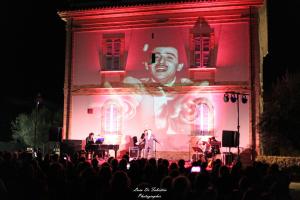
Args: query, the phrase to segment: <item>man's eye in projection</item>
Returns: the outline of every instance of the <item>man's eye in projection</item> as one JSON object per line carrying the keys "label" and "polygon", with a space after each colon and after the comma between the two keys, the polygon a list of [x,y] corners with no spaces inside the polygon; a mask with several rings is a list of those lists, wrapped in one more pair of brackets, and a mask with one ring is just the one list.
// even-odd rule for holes
{"label": "man's eye in projection", "polygon": [[173,56],[167,56],[167,58],[165,58],[169,61],[171,61],[175,60]]}

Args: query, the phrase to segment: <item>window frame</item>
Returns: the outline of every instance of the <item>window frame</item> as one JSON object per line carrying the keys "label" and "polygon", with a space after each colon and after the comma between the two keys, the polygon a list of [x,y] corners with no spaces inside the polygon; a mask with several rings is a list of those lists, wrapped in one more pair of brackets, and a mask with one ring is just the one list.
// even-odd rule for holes
{"label": "window frame", "polygon": [[[102,133],[107,134],[119,134],[121,133],[122,125],[122,114],[121,105],[117,102],[112,100],[108,100],[102,105],[101,110],[101,129]],[[116,113],[115,114],[112,119],[111,118],[112,113],[108,113],[112,106],[114,107]],[[110,128],[108,127],[112,125],[112,123],[116,126],[116,129],[112,131],[109,131]],[[109,121],[112,120],[114,121],[113,122]],[[107,116],[108,115],[110,116]]]}
{"label": "window frame", "polygon": [[[207,112],[207,119],[199,119],[199,117],[196,118],[193,124],[193,135],[206,136],[214,136],[214,110],[213,106],[209,100],[206,98],[202,97],[194,100],[194,102],[197,106],[196,107],[197,110],[201,104],[206,106],[208,110]],[[201,125],[198,125],[198,121],[207,121],[207,131],[203,130],[198,131],[200,127],[201,129]],[[195,110],[195,112],[199,112],[196,110]],[[205,127],[206,125],[202,126]],[[201,113],[200,114],[201,116]]]}
{"label": "window frame", "polygon": [[104,34],[103,36],[102,49],[102,64],[101,71],[123,71],[125,67],[124,62],[124,52],[125,38],[125,34],[121,33],[116,33],[118,34]]}

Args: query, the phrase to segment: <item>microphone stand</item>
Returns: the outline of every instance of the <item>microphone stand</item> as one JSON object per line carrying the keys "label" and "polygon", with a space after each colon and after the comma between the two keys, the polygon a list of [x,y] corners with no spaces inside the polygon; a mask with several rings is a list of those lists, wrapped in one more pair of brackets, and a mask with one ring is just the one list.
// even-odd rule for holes
{"label": "microphone stand", "polygon": [[155,161],[156,159],[156,143],[159,143],[156,138],[153,138],[154,143],[155,157]]}
{"label": "microphone stand", "polygon": [[156,159],[156,141],[154,140],[155,141],[154,145],[155,151],[155,161]]}

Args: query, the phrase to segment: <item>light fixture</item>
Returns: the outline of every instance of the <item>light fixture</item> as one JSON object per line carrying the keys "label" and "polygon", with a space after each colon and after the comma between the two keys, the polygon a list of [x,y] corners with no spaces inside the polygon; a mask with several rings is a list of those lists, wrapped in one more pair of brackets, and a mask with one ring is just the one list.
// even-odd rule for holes
{"label": "light fixture", "polygon": [[231,102],[234,103],[236,102],[237,98],[234,94],[232,94],[230,100],[231,98]]}
{"label": "light fixture", "polygon": [[241,99],[243,104],[246,104],[248,100],[246,95],[242,95],[242,99]]}
{"label": "light fixture", "polygon": [[[224,93],[224,102],[228,102],[229,100],[229,94],[230,96],[230,101],[233,103],[237,103],[237,130],[238,136],[240,133],[240,115],[239,102],[240,98],[243,104],[246,104],[248,100],[247,97],[248,94],[241,93],[233,91],[228,91]],[[237,151],[237,157],[239,161],[240,152],[240,149],[239,144],[238,142]]]}
{"label": "light fixture", "polygon": [[224,100],[224,102],[228,102],[229,101],[229,97],[228,94],[225,93],[223,98]]}

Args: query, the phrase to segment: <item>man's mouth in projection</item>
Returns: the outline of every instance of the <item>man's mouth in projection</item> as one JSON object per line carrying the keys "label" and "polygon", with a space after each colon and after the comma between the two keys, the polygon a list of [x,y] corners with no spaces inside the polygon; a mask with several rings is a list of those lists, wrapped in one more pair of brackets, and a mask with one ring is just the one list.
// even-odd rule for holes
{"label": "man's mouth in projection", "polygon": [[155,67],[156,72],[166,72],[168,69],[168,67],[164,65],[160,65]]}

